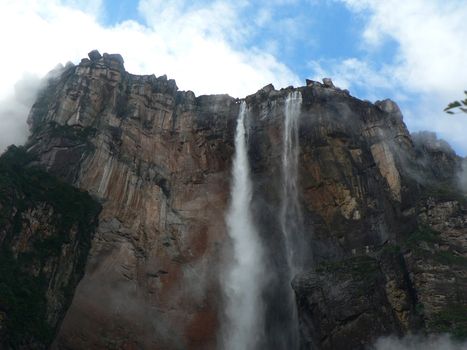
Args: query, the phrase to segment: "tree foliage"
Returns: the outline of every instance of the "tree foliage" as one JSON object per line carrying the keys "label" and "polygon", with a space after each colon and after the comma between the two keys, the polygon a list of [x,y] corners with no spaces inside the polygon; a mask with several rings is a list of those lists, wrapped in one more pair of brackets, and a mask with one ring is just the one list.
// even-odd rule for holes
{"label": "tree foliage", "polygon": [[466,97],[464,100],[452,101],[454,102],[449,103],[447,107],[443,110],[447,113],[450,114],[455,114],[463,112],[463,113],[467,113],[467,89],[464,93]]}

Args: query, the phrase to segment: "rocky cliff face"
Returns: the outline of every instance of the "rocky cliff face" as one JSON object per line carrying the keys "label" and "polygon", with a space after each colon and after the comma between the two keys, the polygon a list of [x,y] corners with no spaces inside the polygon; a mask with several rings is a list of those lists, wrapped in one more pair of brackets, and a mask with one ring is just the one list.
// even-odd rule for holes
{"label": "rocky cliff face", "polygon": [[218,322],[219,289],[217,268],[225,235],[224,213],[228,199],[230,161],[233,150],[233,135],[238,106],[234,98],[226,96],[207,96],[196,98],[192,92],[178,92],[174,81],[161,77],[132,75],[124,71],[122,58],[117,55],[91,56],[92,60],[85,59],[77,66],[66,67],[51,82],[31,111],[30,118],[33,134],[28,144],[30,152],[39,155],[41,164],[50,172],[89,192],[101,202],[103,207],[85,275],[77,290],[56,342],[58,348],[90,348],[204,349],[214,347]]}
{"label": "rocky cliff face", "polygon": [[76,287],[83,274],[100,207],[89,195],[61,182],[39,169],[27,166],[33,159],[22,149],[11,146],[0,158],[0,349],[45,349],[49,347],[70,303]]}
{"label": "rocky cliff face", "polygon": [[[363,349],[379,335],[392,334],[446,332],[465,339],[467,328],[466,287],[467,247],[466,197],[459,192],[457,175],[461,168],[461,160],[444,141],[438,140],[433,134],[421,133],[411,138],[404,130],[401,117],[394,105],[387,101],[376,105],[386,112],[378,127],[363,128],[377,133],[365,136],[367,144],[353,152],[372,156],[364,174],[358,171],[359,164],[349,156],[347,171],[352,170],[336,184],[354,183],[361,188],[354,192],[349,185],[347,193],[355,193],[355,201],[349,200],[359,215],[346,215],[346,202],[338,197],[347,191],[329,189],[329,181],[325,182],[324,188],[328,188],[327,206],[338,213],[328,223],[326,228],[314,225],[316,239],[322,234],[325,242],[337,231],[342,236],[328,249],[314,249],[320,252],[313,269],[297,276],[293,282],[300,316],[304,347],[323,349]],[[310,206],[323,204],[323,199],[316,204],[316,196],[310,196]],[[336,246],[341,248],[342,255],[335,258]],[[347,148],[339,154],[351,153]],[[379,185],[370,183],[379,178]],[[373,168],[377,173],[367,173]],[[332,253],[327,257],[323,251]],[[328,165],[320,169],[333,168]]]}
{"label": "rocky cliff face", "polygon": [[[229,250],[224,217],[228,204],[231,160],[234,151],[233,138],[240,101],[225,95],[199,96],[178,90],[174,81],[161,77],[132,75],[125,71],[122,56],[92,53],[78,65],[69,65],[55,72],[30,113],[31,136],[27,144],[28,152],[38,157],[38,164],[54,175],[88,192],[103,204],[85,272],[54,343],[56,349],[211,349],[216,347],[216,336],[222,317],[222,297],[219,282]],[[388,100],[372,104],[354,98],[328,81],[324,84],[310,81],[305,87],[275,90],[271,85],[246,98],[248,109],[248,146],[254,189],[252,206],[270,268],[268,287],[265,291],[267,348],[274,348],[280,341],[282,324],[287,318],[282,296],[290,284],[282,270],[285,255],[278,217],[280,208],[282,135],[285,97],[292,90],[300,91],[303,100],[299,124],[299,198],[303,213],[304,248],[307,252],[307,259],[293,282],[298,306],[303,349],[361,348],[381,335],[419,330],[465,332],[466,320],[455,313],[466,308],[466,228],[465,197],[455,192],[456,175],[462,160],[433,137],[410,137],[398,107]]]}

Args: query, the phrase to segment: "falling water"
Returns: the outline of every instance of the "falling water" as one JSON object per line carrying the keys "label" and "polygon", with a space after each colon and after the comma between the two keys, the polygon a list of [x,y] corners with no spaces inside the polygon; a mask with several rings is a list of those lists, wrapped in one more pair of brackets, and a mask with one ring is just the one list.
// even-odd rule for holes
{"label": "falling water", "polygon": [[255,349],[262,336],[264,323],[261,300],[262,276],[264,274],[263,255],[257,231],[253,222],[250,206],[252,195],[252,188],[247,151],[247,142],[245,136],[245,119],[247,115],[246,102],[241,103],[237,124],[235,140],[235,153],[232,170],[233,180],[231,188],[231,204],[227,216],[228,232],[233,244],[233,260],[228,269],[224,285],[224,289],[226,296],[226,321],[222,330],[222,349],[231,350],[242,350]]}
{"label": "falling water", "polygon": [[282,168],[282,189],[280,219],[281,227],[284,238],[287,265],[286,270],[284,283],[286,283],[284,306],[287,308],[288,318],[287,326],[283,330],[283,339],[288,340],[281,345],[281,349],[287,349],[294,350],[299,348],[299,328],[297,311],[294,293],[290,285],[290,282],[303,265],[303,247],[305,243],[303,239],[303,223],[298,196],[298,182],[299,130],[299,121],[302,99],[300,91],[294,91],[289,93],[285,102],[285,115],[283,133]]}
{"label": "falling water", "polygon": [[303,229],[303,220],[298,197],[298,167],[299,145],[299,136],[298,132],[299,126],[299,119],[302,101],[302,97],[300,91],[294,91],[289,93],[285,102],[285,115],[283,141],[282,166],[282,178],[283,183],[281,205],[281,214],[280,218],[282,231],[284,235],[285,241],[288,265],[292,274],[297,273],[303,264],[303,248],[304,244]]}

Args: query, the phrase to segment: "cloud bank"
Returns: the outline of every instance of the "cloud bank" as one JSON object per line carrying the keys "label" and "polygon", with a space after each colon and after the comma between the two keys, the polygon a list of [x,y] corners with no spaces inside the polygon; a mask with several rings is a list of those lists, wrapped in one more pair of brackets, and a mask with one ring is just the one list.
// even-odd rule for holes
{"label": "cloud bank", "polygon": [[391,337],[387,337],[381,338],[376,342],[372,348],[372,350],[462,350],[467,348],[467,343],[458,342],[446,335],[433,335],[428,337],[408,336],[403,338]]}

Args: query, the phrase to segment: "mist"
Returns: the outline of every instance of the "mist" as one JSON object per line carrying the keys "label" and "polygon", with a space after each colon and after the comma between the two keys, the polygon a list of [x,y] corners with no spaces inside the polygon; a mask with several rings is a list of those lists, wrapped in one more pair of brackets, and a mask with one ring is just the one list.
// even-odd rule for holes
{"label": "mist", "polygon": [[467,342],[459,342],[455,340],[447,335],[432,335],[427,337],[417,336],[407,336],[403,338],[398,338],[394,336],[379,338],[371,349],[372,350],[463,350],[467,349]]}
{"label": "mist", "polygon": [[462,165],[461,170],[458,175],[458,180],[459,186],[462,192],[466,195],[467,195],[467,157],[465,157],[462,162]]}
{"label": "mist", "polygon": [[11,144],[21,145],[25,142],[28,136],[29,132],[27,124],[27,119],[29,111],[33,103],[42,84],[42,79],[37,75],[25,73],[14,85],[12,91],[2,98],[0,100],[0,154]]}

